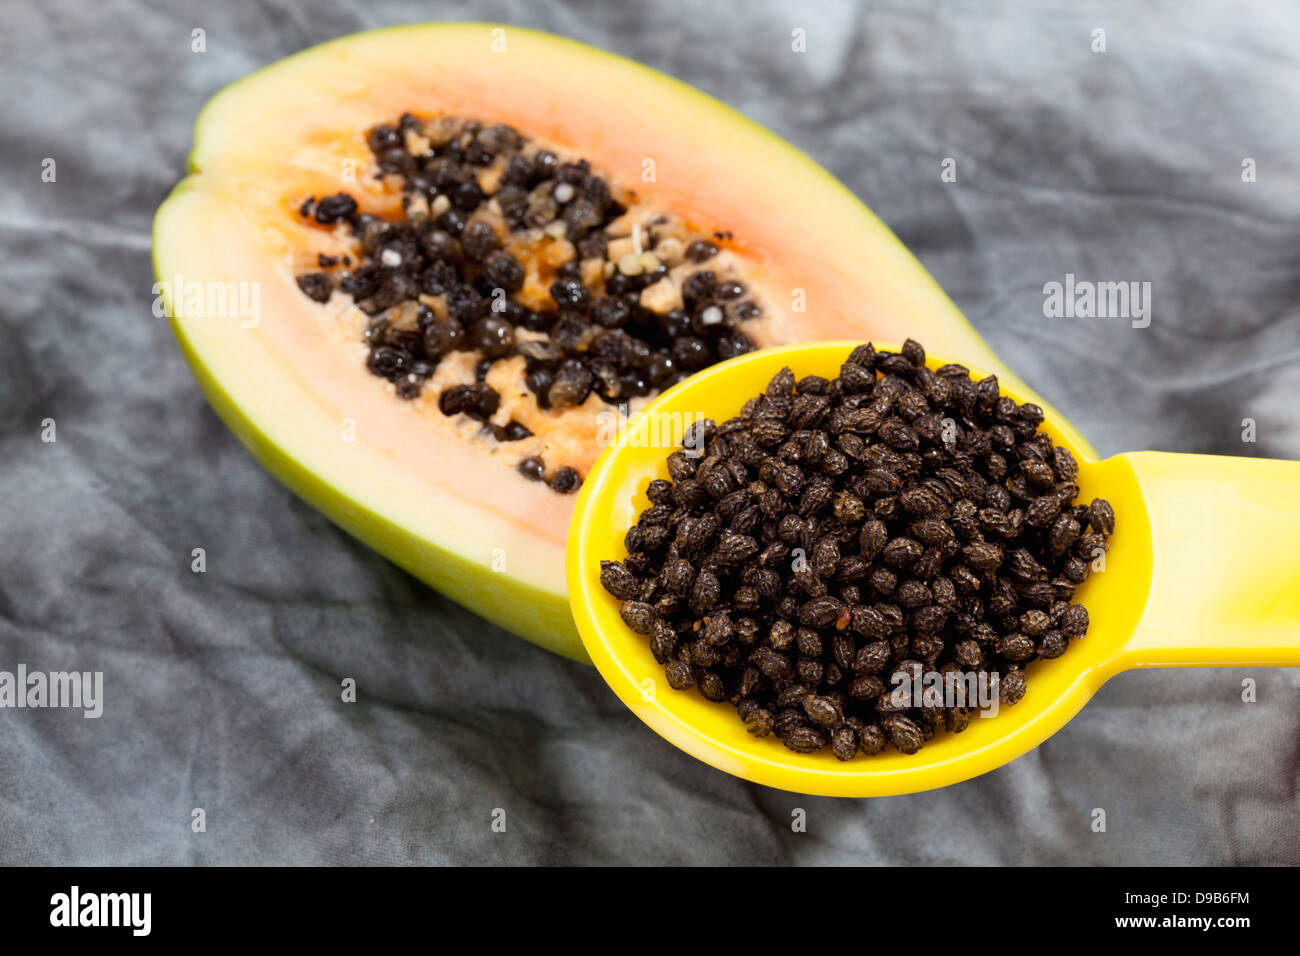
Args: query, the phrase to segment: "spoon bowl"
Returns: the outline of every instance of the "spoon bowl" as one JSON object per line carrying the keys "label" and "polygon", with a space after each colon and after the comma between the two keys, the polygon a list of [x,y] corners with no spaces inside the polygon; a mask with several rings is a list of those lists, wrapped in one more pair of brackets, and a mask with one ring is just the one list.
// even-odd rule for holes
{"label": "spoon bowl", "polygon": [[[762,350],[716,365],[668,390],[639,414],[601,456],[583,483],[568,540],[566,569],[571,604],[585,648],[607,683],[637,716],[668,741],[718,769],[767,786],[814,795],[883,796],[921,791],[965,780],[1003,765],[1037,746],[1067,723],[1110,676],[1129,667],[1228,664],[1300,664],[1300,574],[1293,544],[1300,539],[1300,462],[1142,452],[1098,460],[1068,423],[1045,420],[1040,429],[1073,454],[1079,465],[1080,502],[1101,496],[1111,502],[1117,518],[1109,548],[1074,597],[1090,614],[1089,630],[1058,658],[1028,663],[1026,695],[1014,706],[1001,706],[993,716],[973,716],[962,733],[939,733],[912,756],[893,750],[840,762],[826,749],[811,755],[791,752],[774,735],[758,739],[748,733],[732,706],[670,688],[644,637],[623,624],[617,600],[599,584],[599,561],[624,558],[623,536],[649,502],[644,493],[651,479],[668,478],[666,459],[676,446],[665,439],[701,416],[721,422],[733,417],[786,365],[796,374],[835,377],[857,342],[822,342]],[[931,369],[957,359],[927,356]]]}

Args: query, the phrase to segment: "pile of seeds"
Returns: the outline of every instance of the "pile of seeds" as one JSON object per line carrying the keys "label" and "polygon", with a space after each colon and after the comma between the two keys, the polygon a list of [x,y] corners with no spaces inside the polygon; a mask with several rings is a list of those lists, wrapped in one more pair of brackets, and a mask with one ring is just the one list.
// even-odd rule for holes
{"label": "pile of seeds", "polygon": [[[525,360],[526,386],[538,407],[562,409],[582,405],[592,394],[613,405],[661,390],[694,372],[755,347],[741,325],[762,313],[743,284],[709,266],[724,235],[692,236],[675,217],[655,213],[645,223],[624,221],[633,194],[618,193],[583,160],[567,162],[508,127],[446,117],[425,121],[407,113],[394,125],[378,125],[367,134],[380,179],[403,193],[404,220],[392,221],[360,213],[357,201],[346,193],[305,200],[299,212],[323,226],[347,225],[356,243],[357,256],[320,256],[319,269],[297,277],[302,292],[317,302],[327,302],[336,289],[349,296],[372,319],[365,334],[370,372],[394,382],[398,396],[412,400],[422,392],[444,358],[457,351],[477,353],[477,381],[445,388],[438,397],[442,413],[476,418],[497,442],[511,442],[532,434],[519,421],[493,422],[501,397],[485,380],[494,363],[519,355]],[[520,473],[564,493],[577,488],[582,478],[569,466],[551,470],[536,456],[519,461]]]}
{"label": "pile of seeds", "polygon": [[908,690],[920,673],[998,674],[1000,702],[1013,706],[1025,694],[1027,662],[1058,656],[1088,628],[1088,611],[1071,600],[1114,530],[1114,511],[1104,499],[1077,505],[1077,462],[1038,430],[1043,410],[1001,395],[994,375],[975,382],[960,364],[927,369],[923,347],[909,339],[899,354],[862,345],[851,352],[835,380],[783,371],[731,421],[698,421],[684,445],[667,459],[671,479],[650,482],[647,507],[625,537],[626,559],[600,562],[602,585],[621,602],[622,618],[649,643],[673,689],[697,688],[708,700],[732,702],[751,734],[774,734],[794,752],[811,753],[828,746],[840,760],[879,753],[888,744],[910,755],[941,730],[960,732],[970,723],[972,708],[913,699]]}

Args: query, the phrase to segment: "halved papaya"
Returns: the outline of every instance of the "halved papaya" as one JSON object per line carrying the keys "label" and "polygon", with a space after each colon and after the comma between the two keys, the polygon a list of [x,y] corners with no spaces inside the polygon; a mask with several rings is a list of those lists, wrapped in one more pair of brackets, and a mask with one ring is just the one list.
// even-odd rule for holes
{"label": "halved papaya", "polygon": [[[159,209],[153,229],[157,287],[183,352],[213,407],[257,459],[289,487],[345,529],[436,589],[509,631],[574,659],[587,659],[568,611],[563,570],[564,541],[574,498],[565,492],[598,452],[597,422],[626,385],[633,409],[668,380],[619,366],[605,391],[556,408],[554,391],[522,380],[536,355],[561,338],[553,323],[568,323],[567,367],[590,380],[583,352],[605,332],[590,315],[570,315],[551,281],[580,276],[596,297],[622,292],[636,321],[660,321],[650,338],[616,329],[620,343],[688,375],[691,348],[704,349],[706,362],[752,347],[815,339],[922,340],[931,349],[998,372],[1022,395],[1034,395],[1004,367],[917,261],[865,206],[808,157],[716,100],[646,67],[559,37],[493,24],[430,24],[380,30],[327,42],[266,68],[218,93],[198,118],[189,173]],[[433,281],[452,283],[484,317],[435,351],[425,322],[446,321],[446,296],[412,290],[413,300],[389,308],[382,296],[363,299],[361,269],[381,270],[402,261],[401,251],[378,251],[370,235],[427,236],[452,232],[456,253]],[[693,264],[680,252],[696,236],[717,259],[732,295],[748,292],[747,311],[724,310],[735,331],[726,345],[652,341],[668,321],[647,298],[646,283],[663,275],[657,290],[680,300],[683,280],[714,264]],[[565,221],[590,241],[545,223],[547,204],[570,201],[561,175],[540,172],[542,152],[571,172],[570,180],[602,197],[592,223],[572,214]],[[507,283],[510,302],[489,302],[493,274],[464,231],[476,217],[493,228],[474,227],[487,248],[509,250],[528,279]],[[510,224],[492,195],[506,162],[499,147],[521,156],[518,188],[536,201]],[[494,383],[492,406],[476,416],[445,397],[457,380]],[[436,183],[410,182],[435,164],[470,195],[468,164],[476,164],[477,207]],[[689,295],[676,311],[688,325],[718,321],[725,312]],[[375,328],[383,338],[404,335],[425,365],[406,375],[415,354],[395,348],[376,357]],[[495,320],[491,310],[507,304],[543,332]],[[342,281],[311,276],[318,263],[341,271]],[[497,363],[486,350],[499,333],[508,337]],[[529,466],[511,440],[521,435],[537,464]],[[638,279],[616,278],[620,271],[651,269]],[[394,325],[419,313],[419,328]]]}

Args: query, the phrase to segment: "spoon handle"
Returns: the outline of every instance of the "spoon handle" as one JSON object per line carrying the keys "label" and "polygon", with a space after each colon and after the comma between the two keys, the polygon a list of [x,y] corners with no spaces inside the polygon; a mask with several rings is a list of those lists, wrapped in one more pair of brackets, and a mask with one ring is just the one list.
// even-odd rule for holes
{"label": "spoon handle", "polygon": [[1140,452],[1117,456],[1132,468],[1151,527],[1151,585],[1134,632],[1119,656],[1120,666],[1300,665],[1300,462],[1207,455]]}

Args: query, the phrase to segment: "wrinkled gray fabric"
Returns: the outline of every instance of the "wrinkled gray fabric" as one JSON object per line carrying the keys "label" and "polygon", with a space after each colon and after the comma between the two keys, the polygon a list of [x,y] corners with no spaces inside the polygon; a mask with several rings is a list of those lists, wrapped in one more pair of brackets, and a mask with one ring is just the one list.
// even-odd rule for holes
{"label": "wrinkled gray fabric", "polygon": [[[344,535],[260,470],[204,403],[164,323],[150,314],[152,212],[183,171],[195,114],[212,93],[249,71],[313,43],[358,29],[426,18],[499,19],[539,26],[630,55],[714,93],[808,151],[869,202],[915,251],[1005,360],[1069,415],[1104,453],[1141,448],[1300,458],[1300,135],[1300,28],[1293,4],[1053,4],[707,4],[423,3],[4,2],[0,52],[7,80],[0,130],[3,315],[0,349],[0,668],[103,670],[106,702],[99,721],[65,711],[0,710],[0,863],[770,863],[1293,864],[1300,861],[1298,673],[1270,668],[1130,672],[1110,682],[1069,726],[1031,754],[985,777],[933,793],[870,801],[805,798],[749,785],[693,761],[640,725],[589,668],[549,655],[474,618]],[[1044,319],[1042,285],[1065,276],[1153,282],[1154,320],[1147,330],[1120,321]],[[359,703],[339,702],[341,678],[357,679]],[[1258,679],[1258,703],[1239,701],[1245,676]],[[1242,418],[1257,420],[1258,443],[1240,442]],[[192,28],[206,29],[207,53],[190,53]],[[194,547],[207,549],[207,574],[189,570]],[[1092,809],[1107,810],[1108,832],[1090,832]],[[943,158],[956,159],[957,182],[939,182]],[[43,158],[57,159],[57,182],[40,181]],[[792,29],[807,30],[807,53],[791,52]],[[795,807],[807,809],[807,833],[790,831]],[[41,442],[43,419],[57,421],[57,443]],[[1093,28],[1106,30],[1106,53],[1091,52]],[[206,810],[206,833],[191,832],[193,808]],[[491,832],[494,808],[506,810],[507,832]],[[1257,182],[1241,181],[1245,157],[1256,160]]]}

